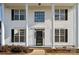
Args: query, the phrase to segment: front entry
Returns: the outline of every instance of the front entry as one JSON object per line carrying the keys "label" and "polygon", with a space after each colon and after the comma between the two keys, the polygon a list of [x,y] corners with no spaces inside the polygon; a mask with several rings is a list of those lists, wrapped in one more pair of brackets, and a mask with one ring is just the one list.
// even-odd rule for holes
{"label": "front entry", "polygon": [[45,30],[40,29],[36,29],[36,46],[43,46],[43,38],[44,36],[43,31]]}

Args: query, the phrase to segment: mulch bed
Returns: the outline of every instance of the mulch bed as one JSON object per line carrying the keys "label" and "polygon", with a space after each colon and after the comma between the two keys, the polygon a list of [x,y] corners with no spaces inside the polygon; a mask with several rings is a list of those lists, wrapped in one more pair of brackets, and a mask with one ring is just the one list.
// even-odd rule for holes
{"label": "mulch bed", "polygon": [[1,55],[5,54],[3,55],[8,54],[10,55],[15,54],[25,54],[30,53],[34,50],[32,49],[30,49],[27,47],[17,45],[17,46],[14,45],[10,46],[6,45],[4,46],[0,46],[0,55]]}
{"label": "mulch bed", "polygon": [[7,52],[0,52],[0,55],[24,55],[28,53],[22,53],[24,52],[19,53],[15,53]]}
{"label": "mulch bed", "polygon": [[[67,54],[67,53],[72,54],[77,54],[75,53],[79,54],[79,49],[71,49],[59,48],[54,49],[50,48],[40,48],[45,50],[45,53],[51,53],[49,54],[57,53],[55,54],[59,53],[58,54],[62,53]],[[28,53],[33,53],[31,52],[35,49],[31,49],[29,47],[26,51],[28,52],[21,52],[17,53],[16,51],[16,53],[10,52],[0,52],[0,55],[28,55]]]}
{"label": "mulch bed", "polygon": [[76,53],[74,49],[45,49],[45,52],[48,53]]}

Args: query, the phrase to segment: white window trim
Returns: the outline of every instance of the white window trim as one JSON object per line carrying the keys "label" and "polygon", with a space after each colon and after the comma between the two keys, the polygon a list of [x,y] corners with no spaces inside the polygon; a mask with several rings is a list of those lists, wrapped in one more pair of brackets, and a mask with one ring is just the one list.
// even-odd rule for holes
{"label": "white window trim", "polygon": [[[15,21],[20,21],[20,15],[24,15],[25,20],[24,18],[25,21],[26,19],[26,10],[24,9],[14,9],[14,17],[13,17]],[[25,10],[25,14],[21,14],[20,10]],[[15,15],[19,15],[19,19],[15,20]],[[19,14],[15,14],[15,10],[18,10],[19,12]],[[21,21],[23,21],[22,19]]]}
{"label": "white window trim", "polygon": [[[64,13],[65,13],[65,10],[67,9],[68,11],[68,8],[67,8],[65,9],[64,7],[64,9],[60,8],[58,8],[54,9],[59,11],[58,17],[59,15],[59,19],[54,21],[66,21],[65,18],[62,20],[60,18],[61,14],[60,13],[61,10],[64,10]],[[55,13],[54,17],[56,15]],[[63,13],[64,17],[65,15],[65,14],[64,15]],[[68,18],[68,17],[67,16],[67,18]]]}
{"label": "white window trim", "polygon": [[[34,23],[38,24],[39,23],[45,23],[46,16],[45,15],[46,15],[46,11],[44,10],[35,10],[33,11]],[[35,14],[34,13],[37,12],[44,12],[44,16],[45,18],[44,17],[44,22],[35,22]]]}
{"label": "white window trim", "polygon": [[[66,37],[65,39],[65,29],[63,29],[64,31],[64,35],[60,35],[60,30],[63,28],[59,29],[57,28],[54,30],[58,29],[59,31],[59,35],[54,34],[56,35],[53,37],[58,36],[59,36],[59,41],[58,39],[59,42],[54,41],[56,42],[54,43],[69,43],[67,42],[69,41],[65,42]],[[60,36],[64,36],[64,38],[63,42],[60,41]],[[67,28],[67,30],[68,30],[68,29]],[[67,38],[67,40],[68,40],[68,39]]]}
{"label": "white window trim", "polygon": [[[21,30],[20,32],[21,29],[13,29],[15,30],[19,30],[19,35],[15,35],[15,33],[13,37],[14,37],[14,43],[23,43],[27,41],[25,41],[26,39],[26,29],[23,29],[24,31],[24,35],[20,35]],[[19,36],[19,41],[17,42],[15,42],[15,36]],[[20,40],[20,36],[24,36],[24,42],[21,42]]]}

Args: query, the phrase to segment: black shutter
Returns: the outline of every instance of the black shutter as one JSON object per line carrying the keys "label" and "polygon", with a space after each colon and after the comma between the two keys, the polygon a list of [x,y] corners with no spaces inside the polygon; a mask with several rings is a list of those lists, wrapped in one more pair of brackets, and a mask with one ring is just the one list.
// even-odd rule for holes
{"label": "black shutter", "polygon": [[68,20],[68,10],[66,8],[65,13],[65,20]]}
{"label": "black shutter", "polygon": [[12,9],[11,12],[11,19],[14,20],[14,9]]}
{"label": "black shutter", "polygon": [[14,42],[14,29],[12,29],[11,32],[11,42]]}
{"label": "black shutter", "polygon": [[69,30],[65,29],[65,42],[68,42],[68,31]]}

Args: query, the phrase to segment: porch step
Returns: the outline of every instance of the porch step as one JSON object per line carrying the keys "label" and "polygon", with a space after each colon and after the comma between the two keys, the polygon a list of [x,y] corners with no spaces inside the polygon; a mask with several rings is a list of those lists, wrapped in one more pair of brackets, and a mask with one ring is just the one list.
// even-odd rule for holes
{"label": "porch step", "polygon": [[28,53],[31,55],[44,55],[45,54],[45,50],[43,49],[34,49],[32,53]]}

